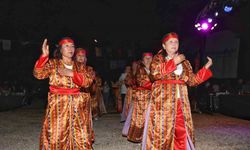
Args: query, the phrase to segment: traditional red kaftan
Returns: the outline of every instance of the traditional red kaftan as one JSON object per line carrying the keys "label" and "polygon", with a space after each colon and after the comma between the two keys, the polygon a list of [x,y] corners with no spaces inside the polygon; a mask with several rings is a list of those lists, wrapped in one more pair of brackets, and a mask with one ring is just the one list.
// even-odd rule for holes
{"label": "traditional red kaftan", "polygon": [[125,118],[127,118],[128,113],[131,102],[132,104],[133,97],[133,93],[135,93],[134,88],[135,90],[136,84],[135,77],[132,73],[132,72],[128,74],[127,75],[125,79],[125,84],[127,88],[127,91],[125,101],[126,101],[125,104]]}
{"label": "traditional red kaftan", "polygon": [[[86,98],[87,102],[88,102],[87,106],[88,106],[86,109],[86,114],[90,114],[87,116],[89,116],[88,118],[89,122],[89,126],[88,129],[89,133],[91,136],[92,141],[94,141],[95,140],[93,126],[92,116],[91,101],[92,100],[91,97],[91,86],[87,88],[81,88],[81,92],[85,93],[87,97]],[[95,73],[92,67],[90,66],[86,66],[85,64],[84,68],[85,67],[87,72],[93,77],[94,80],[95,77]]]}
{"label": "traditional red kaftan", "polygon": [[136,73],[136,80],[137,86],[136,91],[133,102],[133,108],[131,121],[130,126],[127,137],[128,139],[129,140],[135,142],[140,142],[142,141],[143,129],[144,129],[145,117],[146,109],[148,105],[150,99],[151,93],[151,85],[152,85],[149,77],[150,71],[142,64],[140,64]]}
{"label": "traditional red kaftan", "polygon": [[71,150],[75,149],[86,150],[92,150],[92,143],[91,136],[88,131],[89,129],[89,115],[88,111],[89,105],[89,94],[83,93],[80,92],[80,87],[87,87],[91,85],[93,78],[87,71],[84,67],[79,64],[74,63],[73,67],[74,75],[73,77],[61,76],[58,72],[58,68],[65,68],[65,66],[61,60],[55,59],[50,59],[50,60],[46,57],[41,56],[35,65],[33,72],[34,76],[38,79],[44,79],[49,78],[50,90],[48,94],[48,103],[43,123],[40,139],[40,150],[53,150],[58,149]]}
{"label": "traditional red kaftan", "polygon": [[[194,135],[193,126],[190,107],[188,96],[187,85],[191,86],[195,86],[203,82],[212,76],[212,74],[210,70],[203,67],[197,74],[193,74],[192,68],[190,64],[187,60],[181,63],[182,67],[182,73],[178,76],[174,71],[178,68],[174,63],[173,59],[168,60],[162,56],[160,52],[154,56],[151,66],[151,75],[153,76],[154,82],[152,86],[151,97],[147,114],[144,133],[143,137],[142,150],[178,150],[179,145],[177,145],[178,141],[183,150],[185,150],[188,145],[188,142],[194,143]],[[184,137],[180,141],[177,137]]]}

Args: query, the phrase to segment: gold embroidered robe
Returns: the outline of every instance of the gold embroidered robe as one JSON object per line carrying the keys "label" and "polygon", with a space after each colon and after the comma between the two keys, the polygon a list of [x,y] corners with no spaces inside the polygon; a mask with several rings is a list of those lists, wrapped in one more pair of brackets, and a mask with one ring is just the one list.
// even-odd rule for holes
{"label": "gold embroidered robe", "polygon": [[[48,103],[40,137],[40,150],[71,150],[75,149],[86,150],[92,150],[92,143],[91,136],[88,131],[89,125],[88,113],[85,111],[88,109],[89,105],[88,99],[89,95],[85,93],[72,94],[70,93],[64,94],[54,93],[48,92]],[[93,80],[92,76],[88,73],[84,67],[75,63],[73,64],[74,77],[61,76],[58,72],[58,68],[63,68],[65,67],[62,61],[57,59],[52,59],[48,60],[48,57],[41,56],[39,60],[36,63],[33,72],[34,76],[38,79],[44,79],[49,78],[49,82],[50,86],[61,88],[69,90],[74,89],[80,89],[80,87],[87,87],[91,84]]]}
{"label": "gold embroidered robe", "polygon": [[150,99],[151,89],[151,84],[152,86],[149,76],[150,75],[146,72],[145,67],[143,64],[140,64],[136,73],[136,80],[137,86],[134,98],[133,104],[133,108],[131,121],[130,126],[127,137],[129,141],[136,142],[141,142],[142,138],[145,120],[145,117],[146,109],[148,105]]}
{"label": "gold embroidered robe", "polygon": [[[149,117],[147,121],[146,120],[147,126],[147,130],[143,138],[142,149],[145,150],[174,150],[174,141],[175,121],[177,110],[177,105],[178,99],[181,100],[181,108],[183,113],[184,119],[184,124],[188,134],[194,144],[194,132],[188,95],[187,85],[190,86],[196,86],[212,76],[211,70],[203,68],[196,74],[193,73],[192,68],[188,60],[183,61],[182,64],[183,70],[181,75],[176,75],[174,72],[176,69],[173,59],[167,60],[159,53],[155,55],[151,64],[151,74],[153,78],[154,82],[152,86],[150,103],[149,104]],[[170,81],[168,80],[173,81],[171,80],[184,81],[186,84],[167,84],[162,82],[166,81]],[[177,91],[177,90],[179,91],[179,96]]]}

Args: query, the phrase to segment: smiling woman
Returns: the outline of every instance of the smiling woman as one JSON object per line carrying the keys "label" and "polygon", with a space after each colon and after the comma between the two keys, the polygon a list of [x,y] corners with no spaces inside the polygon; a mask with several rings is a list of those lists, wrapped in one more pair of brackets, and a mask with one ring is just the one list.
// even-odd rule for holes
{"label": "smiling woman", "polygon": [[163,37],[162,44],[163,49],[158,52],[154,57],[151,64],[150,73],[154,82],[151,91],[152,95],[148,105],[148,109],[146,113],[146,118],[143,136],[142,146],[142,150],[155,149],[195,150],[193,145],[194,139],[193,124],[191,114],[190,106],[188,96],[187,85],[192,86],[196,86],[200,84],[205,81],[213,75],[209,68],[212,64],[212,59],[208,57],[208,61],[204,67],[199,70],[197,74],[193,74],[192,68],[188,60],[186,60],[184,55],[178,53],[179,45],[179,39],[176,33],[171,32],[167,34]]}
{"label": "smiling woman", "polygon": [[49,78],[50,90],[48,94],[48,104],[42,128],[40,139],[40,149],[76,149],[92,150],[92,143],[91,136],[88,131],[90,127],[89,119],[85,119],[89,117],[89,111],[84,111],[90,107],[88,100],[89,93],[83,93],[79,91],[81,87],[87,88],[92,84],[93,78],[83,65],[75,63],[73,60],[74,52],[75,51],[74,42],[71,38],[63,38],[59,43],[58,52],[55,59],[49,59],[49,47],[47,44],[47,39],[44,40],[42,48],[42,54],[39,59],[36,63],[34,69],[34,76],[38,79],[42,79]]}

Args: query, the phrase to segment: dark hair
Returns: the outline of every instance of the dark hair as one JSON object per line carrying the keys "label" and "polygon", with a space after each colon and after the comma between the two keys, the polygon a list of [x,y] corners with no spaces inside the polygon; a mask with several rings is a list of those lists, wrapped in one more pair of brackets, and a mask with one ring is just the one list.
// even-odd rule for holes
{"label": "dark hair", "polygon": [[162,47],[162,50],[159,54],[163,56],[164,58],[168,56],[168,55],[165,49]]}
{"label": "dark hair", "polygon": [[54,52],[54,58],[59,59],[63,58],[62,57],[62,55],[60,51],[61,50],[61,46],[57,46],[57,47]]}

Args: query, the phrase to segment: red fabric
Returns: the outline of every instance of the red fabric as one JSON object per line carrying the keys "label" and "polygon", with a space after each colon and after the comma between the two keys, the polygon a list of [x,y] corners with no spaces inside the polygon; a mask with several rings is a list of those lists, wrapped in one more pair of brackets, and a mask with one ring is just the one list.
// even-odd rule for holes
{"label": "red fabric", "polygon": [[35,68],[40,69],[38,68],[43,68],[46,63],[49,59],[49,56],[45,56],[41,55],[39,59],[36,61]]}
{"label": "red fabric", "polygon": [[144,87],[151,90],[152,84],[151,82],[148,82],[144,84],[143,87]]}
{"label": "red fabric", "polygon": [[178,39],[178,35],[177,34],[172,32],[172,33],[167,34],[167,37],[166,35],[162,41],[162,43],[164,43],[170,39],[170,38],[174,38]]}
{"label": "red fabric", "polygon": [[74,73],[73,71],[73,82],[79,86],[82,86],[84,82],[84,78],[83,75],[80,74],[75,71]]}
{"label": "red fabric", "polygon": [[151,90],[152,84],[151,82],[148,82],[146,83],[142,86],[135,88],[138,90]]}
{"label": "red fabric", "polygon": [[212,78],[212,73],[210,69],[206,69],[204,66],[203,68],[199,70],[196,76],[196,79],[201,82],[203,82],[210,78],[211,76]]}
{"label": "red fabric", "polygon": [[181,100],[178,99],[177,108],[176,121],[175,125],[174,146],[174,150],[186,150],[187,136],[185,127],[184,122],[184,118],[183,113],[181,107]]}
{"label": "red fabric", "polygon": [[76,88],[71,88],[73,89],[58,87],[54,86],[50,86],[49,88],[51,93],[60,94],[71,94],[69,95],[74,94],[79,94],[80,92],[80,90]]}
{"label": "red fabric", "polygon": [[149,52],[145,52],[147,53],[143,53],[143,57],[147,56],[151,56],[152,58],[153,54]]}
{"label": "red fabric", "polygon": [[66,39],[61,39],[63,40],[59,41],[59,45],[61,46],[66,43],[70,43],[74,44],[74,41],[73,40],[69,38],[64,38]]}
{"label": "red fabric", "polygon": [[81,54],[86,56],[87,52],[85,49],[81,48],[77,48],[76,51],[76,55],[77,55]]}
{"label": "red fabric", "polygon": [[154,82],[157,84],[185,84],[185,81],[181,80],[158,80]]}
{"label": "red fabric", "polygon": [[173,59],[170,60],[160,64],[160,70],[162,75],[164,76],[168,74],[169,74],[175,70],[176,70],[177,67],[176,66]]}

